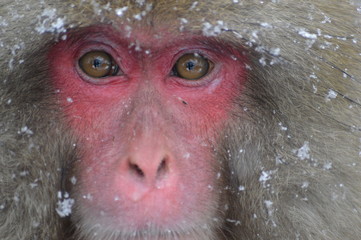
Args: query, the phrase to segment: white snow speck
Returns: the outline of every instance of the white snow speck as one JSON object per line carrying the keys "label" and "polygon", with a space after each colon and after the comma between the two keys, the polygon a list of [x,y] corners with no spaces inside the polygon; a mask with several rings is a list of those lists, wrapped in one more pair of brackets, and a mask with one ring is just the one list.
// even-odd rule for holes
{"label": "white snow speck", "polygon": [[58,193],[58,197],[59,201],[57,202],[57,206],[56,211],[60,217],[65,217],[70,215],[71,213],[71,209],[74,204],[75,200],[70,198],[69,199],[69,194],[65,192],[63,195],[62,192],[59,191]]}
{"label": "white snow speck", "polygon": [[27,127],[28,126],[23,126],[18,133],[19,134],[25,134],[32,135],[33,133],[34,132]]}
{"label": "white snow speck", "polygon": [[310,153],[309,142],[305,141],[303,146],[297,150],[297,157],[298,157],[302,160],[309,159],[310,157]]}
{"label": "white snow speck", "polygon": [[314,84],[312,85],[313,93],[317,93],[318,90],[316,86]]}
{"label": "white snow speck", "polygon": [[45,8],[41,15],[37,17],[39,22],[35,28],[36,31],[40,33],[50,32],[53,33],[57,33],[66,32],[65,26],[65,18],[58,18],[56,14],[56,10],[55,8],[49,9],[51,8]]}
{"label": "white snow speck", "polygon": [[313,72],[310,76],[311,79],[317,79],[318,78],[316,74],[314,73]]}
{"label": "white snow speck", "polygon": [[22,171],[18,174],[21,176],[25,176],[29,175],[29,171]]}
{"label": "white snow speck", "polygon": [[76,184],[77,180],[75,176],[73,176],[70,178],[70,182],[74,185]]}
{"label": "white snow speck", "polygon": [[34,221],[33,220],[32,225],[34,228],[38,228],[40,225],[40,223],[36,221]]}
{"label": "white snow speck", "polygon": [[136,2],[139,6],[143,6],[145,4],[146,0],[136,0]]}
{"label": "white snow speck", "polygon": [[283,126],[284,125],[280,122],[277,124],[280,126],[280,130],[282,131],[286,131],[289,129],[287,127]]}
{"label": "white snow speck", "polygon": [[124,12],[128,10],[128,7],[125,6],[125,7],[115,9],[116,15],[120,17],[124,14]]}
{"label": "white snow speck", "polygon": [[180,25],[181,25],[179,29],[181,31],[185,30],[184,29],[184,25],[188,23],[188,20],[185,18],[180,18]]}
{"label": "white snow speck", "polygon": [[226,221],[232,223],[236,226],[241,225],[241,221],[237,220],[230,219],[226,219]]}
{"label": "white snow speck", "polygon": [[273,174],[277,171],[275,170],[272,170],[268,171],[262,171],[260,176],[259,180],[262,184],[264,188],[271,186],[269,185],[271,184],[266,184],[267,181],[271,179],[272,175]]}
{"label": "white snow speck", "polygon": [[223,29],[227,29],[224,22],[219,20],[216,25],[212,25],[211,23],[207,22],[203,23],[203,27],[202,32],[204,36],[215,36],[219,35],[222,31]]}
{"label": "white snow speck", "polygon": [[271,48],[270,50],[270,54],[272,54],[274,56],[279,56],[281,51],[280,48]]}
{"label": "white snow speck", "polygon": [[313,39],[313,40],[317,39],[317,35],[315,34],[310,33],[305,30],[306,29],[300,29],[302,30],[298,31],[298,34],[305,38],[309,39]]}
{"label": "white snow speck", "polygon": [[93,200],[93,196],[89,193],[88,194],[81,196],[84,198],[82,199],[87,199],[91,201]]}
{"label": "white snow speck", "polygon": [[259,60],[259,61],[262,66],[266,66],[267,65],[265,57],[261,57]]}
{"label": "white snow speck", "polygon": [[188,22],[189,21],[185,18],[180,18],[180,22],[183,24],[187,24]]}
{"label": "white snow speck", "polygon": [[265,182],[270,179],[271,176],[270,175],[267,171],[262,171],[261,175],[259,179],[260,182]]}
{"label": "white snow speck", "polygon": [[192,10],[197,6],[198,2],[199,1],[194,1],[189,9],[190,10]]}
{"label": "white snow speck", "polygon": [[135,14],[133,17],[135,18],[133,19],[140,20],[142,19],[142,16],[139,12],[139,14]]}
{"label": "white snow speck", "polygon": [[304,181],[306,182],[303,182],[301,188],[303,189],[308,188],[308,187],[310,183],[308,181]]}
{"label": "white snow speck", "polygon": [[275,160],[276,164],[277,165],[285,163],[284,162],[282,158],[282,156],[276,156]]}
{"label": "white snow speck", "polygon": [[238,188],[239,191],[244,191],[245,190],[245,186],[240,185]]}
{"label": "white snow speck", "polygon": [[267,28],[272,28],[272,25],[268,23],[264,22],[260,24],[262,27]]}
{"label": "white snow speck", "polygon": [[269,217],[271,221],[273,226],[276,227],[276,225],[273,219],[273,215],[274,211],[273,202],[269,200],[265,200],[264,203],[267,209],[267,212]]}
{"label": "white snow speck", "polygon": [[323,166],[324,171],[325,170],[329,170],[332,169],[332,163],[331,162],[327,162],[329,163],[325,163]]}
{"label": "white snow speck", "polygon": [[15,202],[19,202],[20,200],[19,196],[16,194],[15,194],[13,198],[13,199]]}
{"label": "white snow speck", "polygon": [[273,202],[268,200],[265,200],[264,202],[267,208],[269,208],[273,206]]}
{"label": "white snow speck", "polygon": [[330,101],[331,99],[335,99],[337,96],[338,95],[337,92],[334,91],[330,89],[328,92],[327,96],[326,97],[326,101]]}
{"label": "white snow speck", "polygon": [[183,156],[184,159],[189,159],[190,155],[190,153],[185,153]]}

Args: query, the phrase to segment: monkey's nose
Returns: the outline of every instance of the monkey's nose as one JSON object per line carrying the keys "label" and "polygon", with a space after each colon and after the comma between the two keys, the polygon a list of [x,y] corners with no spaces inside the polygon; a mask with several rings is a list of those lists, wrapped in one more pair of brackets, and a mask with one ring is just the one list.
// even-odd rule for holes
{"label": "monkey's nose", "polygon": [[133,156],[128,159],[128,172],[131,177],[136,181],[145,182],[149,184],[155,184],[158,188],[160,183],[166,179],[169,172],[170,171],[169,166],[169,157],[165,155],[164,157],[155,158],[151,159],[142,159],[137,156]]}
{"label": "monkey's nose", "polygon": [[170,155],[163,154],[159,155],[153,153],[159,153],[162,151],[157,151],[153,149],[152,154],[146,154],[146,151],[138,151],[130,155],[121,165],[123,165],[121,172],[119,173],[120,177],[119,186],[124,195],[129,199],[133,201],[139,201],[149,194],[152,195],[156,195],[163,192],[165,193],[175,185],[177,181],[177,177],[172,173],[174,173],[171,169],[172,164]]}

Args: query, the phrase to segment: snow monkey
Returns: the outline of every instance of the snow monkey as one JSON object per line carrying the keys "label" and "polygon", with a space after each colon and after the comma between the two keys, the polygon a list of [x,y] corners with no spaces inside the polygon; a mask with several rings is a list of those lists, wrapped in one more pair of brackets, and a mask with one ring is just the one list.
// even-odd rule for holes
{"label": "snow monkey", "polygon": [[350,239],[359,240],[361,232],[361,2],[356,0],[264,0],[215,0],[211,1],[159,0],[109,1],[1,0],[0,8],[0,239],[13,240],[259,240],[313,239],[322,240]]}

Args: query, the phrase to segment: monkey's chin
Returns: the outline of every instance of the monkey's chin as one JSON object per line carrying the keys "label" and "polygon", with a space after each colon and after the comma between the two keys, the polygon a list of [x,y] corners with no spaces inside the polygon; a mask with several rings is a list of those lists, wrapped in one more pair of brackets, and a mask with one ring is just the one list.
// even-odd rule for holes
{"label": "monkey's chin", "polygon": [[93,223],[95,221],[82,220],[84,221],[79,222],[77,231],[82,240],[104,240],[102,239],[111,240],[145,240],[143,239],[152,240],[203,240],[201,239],[214,240],[219,239],[219,236],[215,236],[217,232],[217,229],[220,229],[219,222],[214,220],[207,223],[197,223],[191,220],[188,222],[184,221],[171,227],[165,226],[159,226],[149,221],[146,226],[140,227],[116,227],[112,224]]}
{"label": "monkey's chin", "polygon": [[[95,211],[96,207],[86,207],[84,202],[75,208],[71,218],[76,228],[76,235],[81,237],[82,240],[131,240],[135,239],[144,240],[162,240],[180,239],[189,240],[204,240],[221,239],[212,235],[217,234],[222,227],[224,216],[219,215],[221,211],[214,204],[211,213],[207,207],[202,211],[198,211],[184,210],[183,213],[177,211],[167,215],[161,213],[161,209],[157,208],[148,208],[143,205],[138,205],[138,208],[131,209],[127,208],[123,209],[109,208],[111,209],[102,208],[102,210]],[[204,206],[208,206],[204,201]]]}

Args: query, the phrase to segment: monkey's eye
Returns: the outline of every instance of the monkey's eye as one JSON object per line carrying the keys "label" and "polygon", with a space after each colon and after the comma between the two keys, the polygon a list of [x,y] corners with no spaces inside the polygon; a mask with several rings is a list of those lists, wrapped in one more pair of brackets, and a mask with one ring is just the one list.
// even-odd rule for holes
{"label": "monkey's eye", "polygon": [[107,53],[103,51],[92,51],[83,55],[79,60],[79,66],[82,71],[89,76],[93,78],[102,78],[110,76],[114,76],[118,74],[119,70],[119,66],[115,63],[114,59]]}
{"label": "monkey's eye", "polygon": [[197,80],[201,78],[211,71],[210,70],[213,68],[213,63],[204,57],[197,53],[190,53],[182,56],[178,59],[172,70],[172,71],[174,75],[187,80]]}

